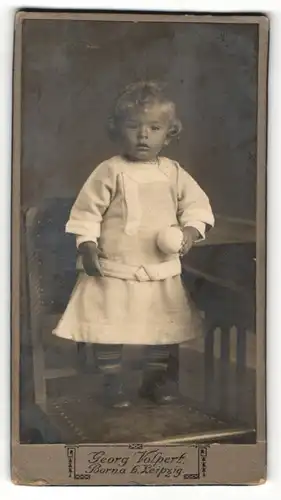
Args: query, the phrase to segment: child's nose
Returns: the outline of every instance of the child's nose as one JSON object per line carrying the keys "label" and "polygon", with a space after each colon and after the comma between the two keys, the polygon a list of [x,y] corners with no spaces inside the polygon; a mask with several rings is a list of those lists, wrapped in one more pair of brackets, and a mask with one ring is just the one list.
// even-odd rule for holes
{"label": "child's nose", "polygon": [[146,138],[148,137],[148,133],[147,128],[146,126],[140,126],[138,130],[138,137],[141,138]]}

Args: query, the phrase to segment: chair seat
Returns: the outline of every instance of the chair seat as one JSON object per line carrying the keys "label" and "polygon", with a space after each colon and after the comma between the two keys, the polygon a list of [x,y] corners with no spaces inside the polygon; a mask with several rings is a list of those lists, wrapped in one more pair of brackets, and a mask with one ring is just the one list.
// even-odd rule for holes
{"label": "chair seat", "polygon": [[198,409],[187,400],[181,405],[169,407],[165,407],[141,404],[134,405],[129,409],[123,410],[105,409],[101,406],[97,397],[86,397],[81,396],[70,398],[64,397],[50,400],[48,410],[50,417],[61,430],[64,443],[101,443],[121,443],[144,442],[151,444],[175,444],[179,442],[220,442],[221,440],[233,442],[233,439],[254,433],[254,429],[242,423],[235,424],[220,420]]}

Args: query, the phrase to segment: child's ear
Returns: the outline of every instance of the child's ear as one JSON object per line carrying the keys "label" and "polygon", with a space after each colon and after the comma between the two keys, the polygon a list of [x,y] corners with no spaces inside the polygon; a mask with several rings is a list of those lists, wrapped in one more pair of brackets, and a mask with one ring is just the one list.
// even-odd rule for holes
{"label": "child's ear", "polygon": [[180,121],[181,120],[176,119],[171,126],[168,135],[170,140],[172,137],[176,137],[179,136],[182,129],[182,125]]}

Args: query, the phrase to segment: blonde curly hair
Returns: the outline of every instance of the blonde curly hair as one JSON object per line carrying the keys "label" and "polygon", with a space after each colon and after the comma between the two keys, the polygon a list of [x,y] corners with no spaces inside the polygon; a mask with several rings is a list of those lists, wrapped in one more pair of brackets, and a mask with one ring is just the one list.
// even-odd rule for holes
{"label": "blonde curly hair", "polygon": [[108,130],[109,134],[112,139],[117,139],[119,134],[120,123],[124,118],[129,110],[140,108],[146,105],[151,105],[158,103],[165,107],[170,116],[170,126],[168,134],[168,138],[178,137],[182,129],[182,125],[180,121],[176,116],[176,110],[175,103],[167,97],[164,91],[166,85],[155,81],[141,81],[139,82],[132,83],[126,87],[117,98],[114,104],[112,112],[108,120]]}

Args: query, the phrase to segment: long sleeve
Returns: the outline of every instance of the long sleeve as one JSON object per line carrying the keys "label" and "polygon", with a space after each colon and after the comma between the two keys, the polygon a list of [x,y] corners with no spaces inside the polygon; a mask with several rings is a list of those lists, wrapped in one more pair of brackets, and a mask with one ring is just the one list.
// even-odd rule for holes
{"label": "long sleeve", "polygon": [[182,168],[178,165],[178,211],[177,215],[179,222],[182,227],[190,226],[195,228],[199,231],[202,240],[205,236],[206,227],[214,227],[214,217],[208,197],[195,180]]}
{"label": "long sleeve", "polygon": [[102,221],[103,215],[108,207],[115,192],[116,187],[116,176],[112,167],[106,161],[97,167],[87,180],[80,192],[72,208],[69,219],[66,225],[66,232],[75,234],[77,237],[77,244],[87,240],[96,241],[100,234],[100,226]]}

